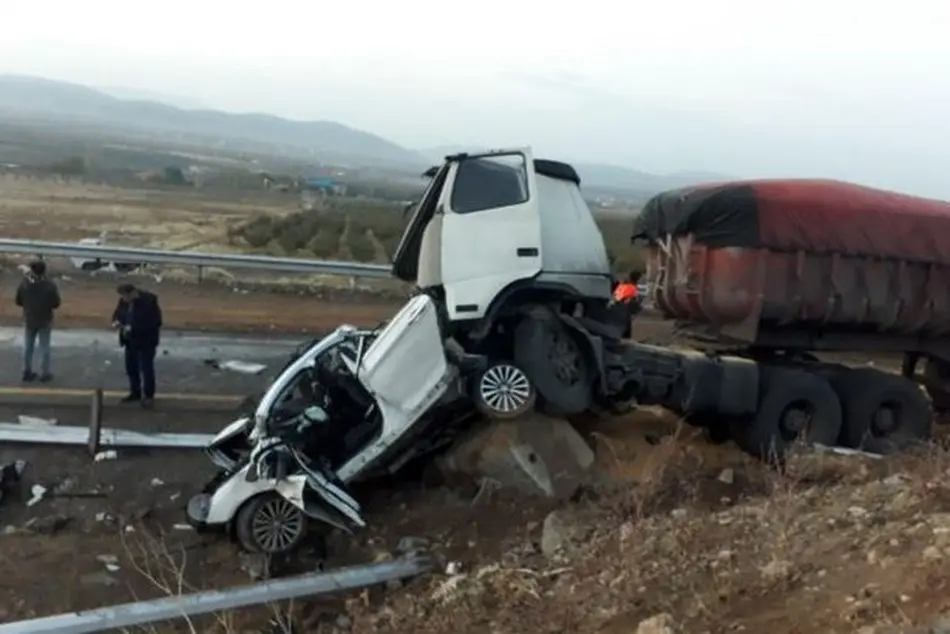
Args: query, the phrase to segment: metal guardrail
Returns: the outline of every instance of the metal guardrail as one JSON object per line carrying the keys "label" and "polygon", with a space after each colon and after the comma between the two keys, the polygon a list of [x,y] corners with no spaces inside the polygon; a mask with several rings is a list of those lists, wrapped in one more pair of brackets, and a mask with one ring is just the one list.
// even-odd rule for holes
{"label": "metal guardrail", "polygon": [[129,262],[155,264],[173,264],[183,266],[254,269],[263,271],[385,278],[391,275],[389,266],[345,261],[317,260],[238,254],[224,254],[163,250],[128,247],[117,247],[36,241],[17,239],[0,239],[0,253],[13,253],[43,256],[98,259],[111,262]]}
{"label": "metal guardrail", "polygon": [[326,595],[416,576],[429,572],[434,568],[434,562],[426,556],[368,565],[356,566],[284,579],[279,579],[241,587],[145,601],[14,622],[0,625],[0,634],[84,634],[132,627],[160,621],[220,612],[247,606],[310,596]]}

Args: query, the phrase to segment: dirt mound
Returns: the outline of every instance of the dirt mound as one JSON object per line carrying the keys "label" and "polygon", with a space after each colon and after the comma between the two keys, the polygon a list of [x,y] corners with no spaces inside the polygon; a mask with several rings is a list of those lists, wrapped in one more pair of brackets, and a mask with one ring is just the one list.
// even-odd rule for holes
{"label": "dirt mound", "polygon": [[950,554],[950,456],[942,450],[884,460],[806,453],[792,458],[784,474],[735,459],[730,466],[698,465],[686,442],[668,441],[662,445],[669,460],[639,484],[599,491],[503,537],[503,557],[463,560],[461,573],[420,580],[371,609],[351,601],[349,617],[358,631],[425,632],[634,632],[642,621],[666,613],[670,632],[852,632],[863,626],[893,625],[903,632],[916,625],[930,625],[950,604],[946,561]]}

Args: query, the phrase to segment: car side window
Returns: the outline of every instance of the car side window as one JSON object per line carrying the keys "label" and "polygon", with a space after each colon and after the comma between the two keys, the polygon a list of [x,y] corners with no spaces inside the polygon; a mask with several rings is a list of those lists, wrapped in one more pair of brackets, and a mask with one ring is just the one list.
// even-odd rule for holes
{"label": "car side window", "polygon": [[456,213],[463,214],[521,204],[528,200],[526,162],[523,154],[511,154],[464,159],[459,162],[452,190],[450,202],[451,209]]}

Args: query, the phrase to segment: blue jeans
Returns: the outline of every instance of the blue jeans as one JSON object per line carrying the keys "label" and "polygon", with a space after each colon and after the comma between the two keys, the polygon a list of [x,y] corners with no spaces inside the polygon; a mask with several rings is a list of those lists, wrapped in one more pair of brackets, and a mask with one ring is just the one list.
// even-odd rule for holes
{"label": "blue jeans", "polygon": [[41,374],[50,374],[51,356],[51,348],[50,344],[51,334],[51,326],[41,328],[34,328],[26,327],[24,331],[24,350],[23,367],[25,373],[32,373],[34,352],[37,347],[41,358]]}

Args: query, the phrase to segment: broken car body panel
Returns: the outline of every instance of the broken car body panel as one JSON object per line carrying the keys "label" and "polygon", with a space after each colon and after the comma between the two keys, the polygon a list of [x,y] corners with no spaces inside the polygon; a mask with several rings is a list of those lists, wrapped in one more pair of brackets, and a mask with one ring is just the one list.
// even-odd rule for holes
{"label": "broken car body panel", "polygon": [[[205,451],[222,471],[202,494],[189,503],[188,517],[198,525],[223,525],[231,522],[245,502],[265,492],[276,493],[311,517],[338,527],[365,526],[359,503],[346,491],[346,483],[385,468],[389,462],[404,463],[415,448],[411,440],[418,429],[434,419],[426,416],[440,400],[456,401],[462,393],[456,387],[459,371],[446,360],[434,301],[424,294],[413,298],[378,332],[343,326],[307,348],[289,363],[261,398],[253,418],[241,417],[219,433]],[[412,358],[412,371],[407,373],[406,360]]]}

